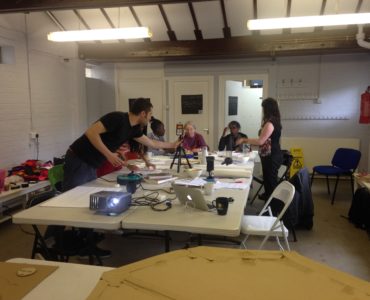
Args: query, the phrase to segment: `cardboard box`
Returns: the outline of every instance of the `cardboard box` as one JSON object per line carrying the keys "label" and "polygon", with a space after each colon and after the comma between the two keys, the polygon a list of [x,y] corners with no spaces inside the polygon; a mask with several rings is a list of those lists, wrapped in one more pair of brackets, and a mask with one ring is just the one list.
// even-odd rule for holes
{"label": "cardboard box", "polygon": [[317,263],[294,252],[266,251],[255,251],[207,247],[198,247],[175,251],[147,259],[104,273],[100,281],[88,298],[89,300],[142,299],[251,299],[255,300],[276,299],[302,299],[329,300],[370,299],[370,283]]}

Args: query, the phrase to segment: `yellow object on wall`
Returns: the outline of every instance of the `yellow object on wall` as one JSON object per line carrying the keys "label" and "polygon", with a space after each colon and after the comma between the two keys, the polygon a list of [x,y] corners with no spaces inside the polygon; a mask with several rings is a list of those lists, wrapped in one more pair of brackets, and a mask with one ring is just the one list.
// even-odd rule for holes
{"label": "yellow object on wall", "polygon": [[290,177],[291,177],[298,171],[304,167],[304,161],[303,152],[302,148],[291,148],[290,151],[293,157],[293,160],[290,169]]}

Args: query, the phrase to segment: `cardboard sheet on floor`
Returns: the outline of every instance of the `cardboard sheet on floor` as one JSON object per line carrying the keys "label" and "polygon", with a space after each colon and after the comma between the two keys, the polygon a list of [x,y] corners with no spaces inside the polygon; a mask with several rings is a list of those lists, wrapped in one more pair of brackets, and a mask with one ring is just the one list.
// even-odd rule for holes
{"label": "cardboard sheet on floor", "polygon": [[294,252],[264,251],[255,251],[207,247],[197,247],[184,250],[175,251],[147,259],[104,273],[96,287],[90,295],[88,300],[121,299],[242,299],[282,299],[286,300],[293,299],[334,299],[338,300],[351,299],[370,299],[370,283],[317,263]]}
{"label": "cardboard sheet on floor", "polygon": [[[0,262],[0,299],[10,299],[15,300],[22,299],[26,295],[46,278],[56,270],[59,266],[48,266],[40,265],[26,264],[12,263]],[[18,271],[24,268],[31,268],[36,268],[36,272],[29,276],[21,277],[17,275],[17,271]]]}

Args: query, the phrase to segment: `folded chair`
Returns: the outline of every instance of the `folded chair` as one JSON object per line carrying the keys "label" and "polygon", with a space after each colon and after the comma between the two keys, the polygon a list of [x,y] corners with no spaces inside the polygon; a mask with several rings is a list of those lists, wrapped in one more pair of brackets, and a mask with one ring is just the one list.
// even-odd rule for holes
{"label": "folded chair", "polygon": [[352,195],[354,195],[354,183],[353,174],[358,166],[361,156],[361,152],[358,150],[346,148],[338,148],[335,153],[331,161],[332,165],[324,165],[314,166],[312,175],[311,180],[311,187],[314,180],[315,173],[326,176],[327,187],[328,193],[330,196],[329,176],[336,176],[336,180],[334,190],[332,197],[331,204],[334,204],[335,196],[338,183],[340,176],[349,176],[351,180],[351,187]]}
{"label": "folded chair", "polygon": [[[278,173],[278,183],[280,183],[285,180],[289,180],[289,173],[291,165],[293,160],[293,156],[291,154],[288,150],[282,150],[283,156],[283,161]],[[260,184],[260,186],[254,195],[254,196],[250,204],[252,205],[256,198],[259,194],[264,184],[263,177],[255,176],[253,176],[253,180]]]}
{"label": "folded chair", "polygon": [[[288,229],[284,225],[281,219],[287,209],[291,203],[295,192],[294,186],[290,183],[286,181],[283,181],[276,187],[258,216],[248,215],[243,216],[241,228],[241,232],[246,235],[242,242],[240,247],[246,248],[246,241],[250,235],[265,236],[259,247],[261,250],[269,237],[273,236],[275,237],[280,249],[284,251],[279,239],[279,237],[283,237],[288,251],[290,251],[289,243],[287,238],[288,236]],[[277,217],[273,216],[270,205],[272,199],[279,199],[284,205]],[[267,213],[269,215],[263,215]]]}

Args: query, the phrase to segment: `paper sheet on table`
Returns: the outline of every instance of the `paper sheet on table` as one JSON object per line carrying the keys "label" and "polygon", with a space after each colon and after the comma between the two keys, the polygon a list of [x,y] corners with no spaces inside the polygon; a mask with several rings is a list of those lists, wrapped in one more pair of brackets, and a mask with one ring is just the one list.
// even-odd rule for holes
{"label": "paper sheet on table", "polygon": [[197,179],[183,179],[177,180],[173,183],[180,185],[193,186],[203,186],[206,182],[206,181],[200,178],[195,178]]}
{"label": "paper sheet on table", "polygon": [[248,184],[246,183],[238,183],[222,182],[219,181],[214,185],[214,189],[246,189],[248,188]]}
{"label": "paper sheet on table", "polygon": [[[131,171],[127,170],[122,170],[124,171],[114,172],[110,173],[105,175],[101,177],[100,178],[106,181],[111,182],[116,182],[117,180],[117,176],[120,175],[127,175],[131,173]],[[144,177],[151,174],[158,174],[163,172],[163,170],[161,168],[153,170],[151,170],[147,168],[143,168],[135,172],[136,173],[143,175]]]}
{"label": "paper sheet on table", "polygon": [[98,192],[103,190],[108,191],[123,191],[119,188],[95,187],[79,186],[52,199],[48,201],[41,204],[40,206],[47,207],[60,207],[83,208],[89,208],[90,194]]}

